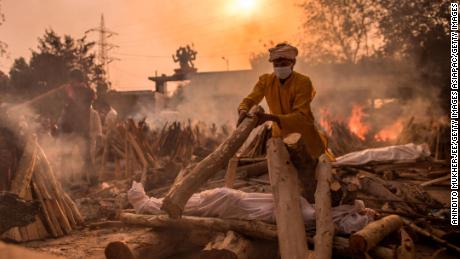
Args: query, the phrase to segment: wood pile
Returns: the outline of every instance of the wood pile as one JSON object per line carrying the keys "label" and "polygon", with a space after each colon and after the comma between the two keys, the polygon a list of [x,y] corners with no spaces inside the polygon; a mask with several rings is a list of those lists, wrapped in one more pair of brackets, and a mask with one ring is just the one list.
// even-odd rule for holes
{"label": "wood pile", "polygon": [[[131,179],[135,178],[137,172],[140,172],[142,182],[145,183],[150,176],[157,180],[161,178],[172,179],[177,175],[178,171],[173,172],[169,171],[164,173],[172,175],[172,177],[165,177],[152,174],[159,174],[163,173],[161,169],[166,164],[176,163],[180,168],[188,165],[193,159],[200,159],[209,154],[218,144],[220,138],[225,137],[225,134],[217,133],[216,125],[209,127],[200,123],[193,126],[190,121],[186,123],[177,122],[165,123],[161,129],[151,129],[143,119],[137,123],[131,119],[127,119],[106,129],[106,135],[97,160],[99,163],[99,179],[123,178],[127,178]],[[107,176],[108,161],[115,163],[114,175]],[[226,133],[226,128],[221,131]],[[162,184],[157,182],[155,185]]]}
{"label": "wood pile", "polygon": [[365,149],[366,145],[365,141],[361,139],[353,133],[350,130],[347,124],[343,122],[335,121],[330,122],[331,131],[328,137],[328,146],[336,156],[340,156],[348,153],[360,150]]}
{"label": "wood pile", "polygon": [[[317,221],[316,237],[312,237],[311,233],[306,233],[306,243],[314,247],[315,258],[329,258],[331,254],[341,258],[415,258],[418,243],[422,239],[432,240],[440,249],[436,254],[447,252],[454,254],[460,253],[458,245],[449,237],[456,232],[449,225],[448,205],[431,195],[430,189],[449,185],[449,163],[445,161],[429,158],[424,160],[396,162],[374,162],[363,165],[346,165],[330,167],[320,165],[321,177],[317,175],[318,187],[316,195]],[[281,221],[277,222],[283,230],[277,230],[277,226],[258,221],[247,221],[185,216],[180,218],[163,215],[139,215],[124,213],[121,217],[123,223],[169,229],[205,229],[219,233],[201,248],[204,255],[210,250],[220,253],[224,250],[234,255],[239,255],[241,246],[251,248],[255,240],[278,240],[279,244],[266,244],[265,249],[279,249],[283,258],[295,258],[296,248],[288,249],[283,248],[282,244],[294,246],[301,238],[288,242],[289,238],[279,236],[282,232],[290,229]],[[280,182],[273,179],[268,180],[266,174],[270,168],[282,168],[271,160],[272,166],[261,156],[268,151],[262,149],[259,145],[265,145],[268,129],[263,126],[254,130],[240,149],[237,156],[227,159],[227,170],[220,170],[219,176],[207,181],[199,181],[200,190],[224,186],[247,191],[274,192],[281,199],[279,186],[273,187],[273,182]],[[350,236],[340,236],[331,229],[330,211],[331,203],[335,206],[342,204],[353,204],[357,199],[365,201],[366,207],[374,210],[376,221]],[[150,193],[157,197],[167,193],[169,187],[165,186],[162,190],[158,189]],[[183,171],[177,181],[182,179],[198,166],[194,165]],[[280,209],[276,218],[286,218]],[[300,159],[290,154],[294,162]],[[291,145],[287,145],[289,151],[295,150]],[[234,246],[228,245],[231,239]],[[258,173],[245,173],[251,167],[249,171]],[[330,172],[329,176],[323,172]]]}
{"label": "wood pile", "polygon": [[427,143],[435,159],[439,160],[448,159],[449,157],[450,148],[449,139],[450,129],[449,125],[441,121],[417,122],[412,116],[405,124],[395,140],[379,140],[374,138],[373,131],[369,131],[363,138],[360,138],[351,131],[349,127],[345,122],[337,121],[330,121],[328,124],[330,128],[328,133],[326,133],[328,140],[328,146],[336,156],[340,156],[352,152],[374,147],[380,147],[394,145],[400,145],[410,143],[420,144]]}
{"label": "wood pile", "polygon": [[[15,195],[20,199],[27,201],[35,201],[39,204],[40,212],[34,216],[34,220],[26,226],[14,227],[3,233],[2,238],[22,242],[32,240],[42,239],[46,237],[58,237],[68,234],[82,224],[83,220],[78,209],[75,204],[65,191],[64,192],[60,184],[56,179],[53,171],[45,154],[34,138],[30,137],[26,137],[22,148],[18,142],[18,149],[22,150],[22,154],[19,158],[14,169],[6,171],[11,173],[11,181],[6,184],[7,188],[4,190]],[[10,209],[14,212],[14,207]]]}
{"label": "wood pile", "polygon": [[429,146],[434,158],[438,160],[448,159],[450,156],[450,127],[448,124],[440,122],[435,122],[425,123],[415,122],[413,116],[407,123],[398,137],[396,144],[415,143],[427,143]]}

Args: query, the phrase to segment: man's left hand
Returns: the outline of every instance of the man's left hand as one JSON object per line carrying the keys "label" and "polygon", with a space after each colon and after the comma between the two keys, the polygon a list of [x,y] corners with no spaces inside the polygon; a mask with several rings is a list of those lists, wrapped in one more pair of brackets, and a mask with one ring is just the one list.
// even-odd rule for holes
{"label": "man's left hand", "polygon": [[267,121],[272,121],[277,123],[280,128],[281,128],[281,125],[279,117],[275,115],[265,113],[261,112],[263,113],[258,113],[256,114],[259,120],[258,121],[258,125],[260,125],[266,122]]}

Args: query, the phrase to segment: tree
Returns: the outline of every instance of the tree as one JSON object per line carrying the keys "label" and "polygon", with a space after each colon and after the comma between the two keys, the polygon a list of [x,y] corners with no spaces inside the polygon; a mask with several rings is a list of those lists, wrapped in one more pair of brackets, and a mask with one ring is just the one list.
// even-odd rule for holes
{"label": "tree", "polygon": [[[398,1],[386,0],[374,0],[383,8],[379,15],[379,28],[384,38],[383,53],[387,56],[392,56],[402,60],[412,60],[419,70],[421,78],[424,82],[421,86],[425,88],[434,86],[440,88],[441,98],[445,100],[449,99],[449,91],[444,90],[449,84],[450,74],[449,22],[450,19],[449,12],[450,1],[444,0],[419,0],[415,1],[405,0]],[[449,103],[444,100],[444,110],[449,111]]]}
{"label": "tree", "polygon": [[378,7],[373,0],[305,0],[301,6],[305,11],[305,21],[303,25],[303,51],[309,62],[314,63],[346,63],[355,64],[363,58],[374,54],[378,48],[379,37],[376,17]]}
{"label": "tree", "polygon": [[10,84],[15,91],[25,97],[29,97],[46,92],[62,84],[67,82],[71,70],[76,69],[82,70],[87,77],[89,83],[94,86],[108,84],[105,80],[105,72],[101,65],[96,64],[95,59],[95,54],[91,52],[95,44],[94,42],[87,42],[86,38],[75,39],[68,35],[62,37],[58,35],[52,30],[46,30],[44,36],[38,40],[39,42],[37,49],[32,51],[32,55],[28,63],[24,58],[16,59],[10,71]]}
{"label": "tree", "polygon": [[6,93],[8,89],[8,87],[9,79],[7,75],[1,71],[0,72],[0,95],[2,95]]}
{"label": "tree", "polygon": [[[6,55],[7,44],[4,42],[0,40],[0,57],[2,57]],[[0,27],[5,21],[5,17],[2,11],[2,7],[1,2],[0,0]]]}

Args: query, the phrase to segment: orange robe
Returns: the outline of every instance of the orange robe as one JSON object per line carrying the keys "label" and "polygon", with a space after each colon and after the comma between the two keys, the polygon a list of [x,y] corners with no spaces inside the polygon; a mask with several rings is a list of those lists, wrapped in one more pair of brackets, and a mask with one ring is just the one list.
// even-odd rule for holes
{"label": "orange robe", "polygon": [[272,133],[273,137],[284,137],[291,133],[297,132],[302,134],[307,150],[311,157],[318,158],[325,150],[325,145],[314,123],[314,117],[310,108],[310,104],[315,95],[316,91],[313,87],[309,77],[293,71],[290,77],[281,85],[280,80],[273,74],[265,74],[261,76],[250,94],[243,100],[239,106],[239,110],[244,110],[249,111],[252,106],[260,103],[265,96],[271,114],[277,115],[280,119],[281,129],[277,123],[273,123]]}

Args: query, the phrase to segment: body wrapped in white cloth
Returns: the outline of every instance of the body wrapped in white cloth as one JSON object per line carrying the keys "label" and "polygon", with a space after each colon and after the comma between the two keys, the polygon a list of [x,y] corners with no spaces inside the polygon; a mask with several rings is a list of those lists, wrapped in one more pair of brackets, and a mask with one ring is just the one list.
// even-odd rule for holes
{"label": "body wrapped in white cloth", "polygon": [[[227,219],[258,220],[273,223],[275,222],[274,213],[274,203],[272,194],[268,193],[248,193],[241,191],[228,188],[217,188],[193,194],[185,206],[184,213],[186,215],[208,217],[215,217]],[[332,216],[338,233],[346,234],[350,234],[361,229],[373,220],[372,216],[363,212],[365,208],[363,201],[356,201],[354,205],[341,205],[332,209]],[[157,214],[161,212],[162,199],[147,196],[141,183],[138,183],[134,181],[132,187],[128,192],[128,200],[134,208],[137,214]],[[304,221],[309,231],[315,228],[315,208],[303,198],[301,200],[301,207]]]}

